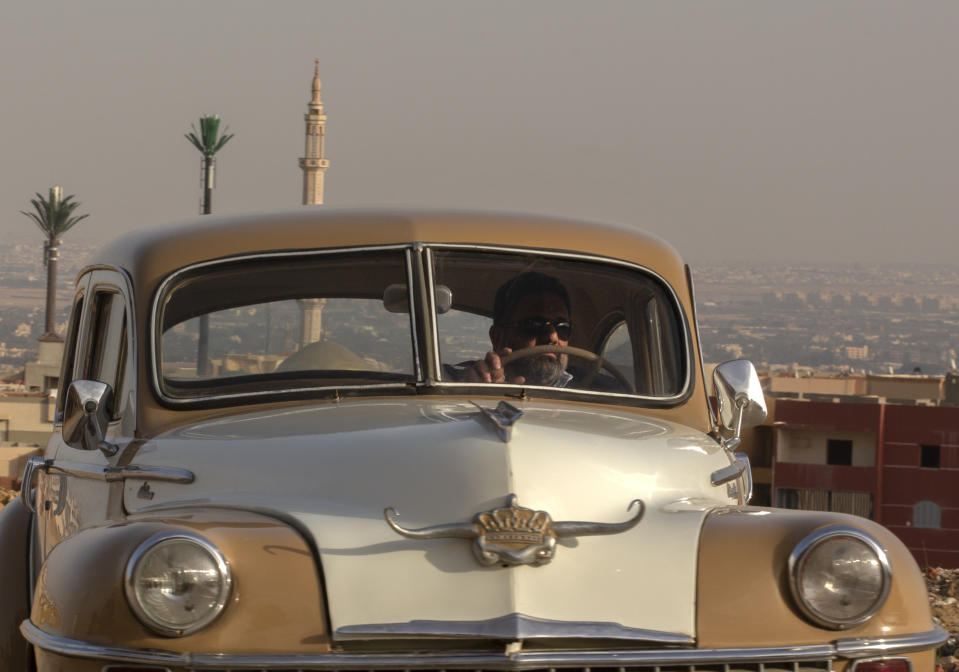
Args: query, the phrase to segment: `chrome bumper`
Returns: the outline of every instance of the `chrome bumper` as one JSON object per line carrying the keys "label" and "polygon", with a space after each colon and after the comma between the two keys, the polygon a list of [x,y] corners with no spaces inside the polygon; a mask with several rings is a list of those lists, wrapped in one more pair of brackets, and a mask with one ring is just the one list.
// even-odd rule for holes
{"label": "chrome bumper", "polygon": [[564,668],[623,668],[655,670],[660,667],[681,666],[692,672],[698,667],[730,666],[739,669],[831,669],[830,661],[837,659],[886,657],[931,649],[945,642],[950,635],[941,626],[925,633],[879,639],[840,639],[828,644],[776,647],[578,651],[519,651],[511,653],[455,654],[359,654],[351,653],[266,655],[254,654],[184,653],[98,646],[71,639],[49,635],[25,620],[20,628],[23,635],[31,644],[47,652],[67,657],[90,659],[111,663],[145,664],[192,669],[320,670],[533,670]]}

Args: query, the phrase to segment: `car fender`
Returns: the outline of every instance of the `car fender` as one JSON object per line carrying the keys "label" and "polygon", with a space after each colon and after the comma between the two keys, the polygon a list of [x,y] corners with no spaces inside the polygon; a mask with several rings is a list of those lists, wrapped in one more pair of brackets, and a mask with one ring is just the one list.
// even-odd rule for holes
{"label": "car fender", "polygon": [[10,502],[0,510],[0,594],[2,601],[0,612],[0,668],[12,670],[26,670],[28,646],[19,629],[20,623],[29,616],[29,580],[28,575],[30,544],[30,527],[33,517],[18,497]]}
{"label": "car fender", "polygon": [[[329,652],[329,638],[322,584],[310,545],[294,528],[266,515],[228,509],[180,510],[137,515],[121,522],[85,529],[61,542],[53,549],[40,570],[31,613],[32,625],[48,635],[96,646],[199,652],[268,653],[292,651]],[[153,535],[171,530],[188,531],[206,538],[221,551],[229,563],[233,584],[228,603],[220,616],[205,628],[183,637],[167,637],[154,633],[135,616],[125,597],[124,575],[128,559],[136,549]]]}
{"label": "car fender", "polygon": [[[773,640],[783,646],[825,643],[846,639],[880,639],[901,637],[932,632],[935,627],[921,574],[910,552],[889,530],[869,519],[846,514],[751,507],[723,507],[712,512],[704,523],[700,546],[697,599],[697,623],[698,645],[702,647],[735,646],[747,647],[761,646]],[[833,524],[849,525],[863,531],[875,538],[888,556],[891,572],[891,589],[885,602],[876,615],[862,623],[840,631],[816,625],[804,617],[794,600],[789,585],[788,558],[798,543],[815,530]]]}

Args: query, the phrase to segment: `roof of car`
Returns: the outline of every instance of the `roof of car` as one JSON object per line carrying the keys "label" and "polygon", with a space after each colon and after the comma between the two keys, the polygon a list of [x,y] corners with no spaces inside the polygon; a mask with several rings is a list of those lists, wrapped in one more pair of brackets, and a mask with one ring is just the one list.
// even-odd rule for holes
{"label": "roof of car", "polygon": [[184,266],[207,260],[266,251],[321,249],[416,242],[497,245],[581,252],[631,261],[655,268],[673,269],[682,268],[680,257],[668,243],[637,228],[534,215],[454,211],[347,209],[309,206],[282,212],[223,216],[207,215],[161,228],[152,229],[127,235],[106,246],[95,261],[128,269],[141,281],[155,281]]}
{"label": "roof of car", "polygon": [[[131,276],[138,334],[150,335],[150,313],[159,284],[177,270],[202,262],[273,251],[292,251],[408,244],[417,242],[439,244],[472,244],[585,254],[635,263],[660,275],[675,291],[686,312],[693,311],[685,266],[677,252],[667,242],[630,226],[592,223],[567,218],[507,213],[425,210],[371,209],[336,209],[323,206],[309,206],[282,212],[236,215],[207,215],[164,227],[129,234],[107,245],[94,260],[93,268],[105,266],[124,268]],[[170,409],[157,402],[146,383],[138,387],[138,433],[146,435],[187,422],[184,409]],[[678,409],[647,408],[643,411],[708,431],[709,419],[701,410],[707,406],[701,382],[693,386],[695,403],[685,403]],[[149,357],[139,357],[137,374],[143,382],[150,378]],[[189,418],[214,417],[224,409],[190,409]],[[696,362],[696,379],[702,381]]]}

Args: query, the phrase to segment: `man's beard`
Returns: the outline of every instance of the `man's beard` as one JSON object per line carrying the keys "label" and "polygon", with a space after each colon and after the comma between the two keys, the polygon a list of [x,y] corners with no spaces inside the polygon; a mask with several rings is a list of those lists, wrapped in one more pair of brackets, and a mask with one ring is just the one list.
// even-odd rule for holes
{"label": "man's beard", "polygon": [[525,383],[532,385],[551,386],[561,378],[566,369],[568,361],[568,356],[560,353],[555,359],[548,355],[541,355],[533,357],[525,357],[512,362],[508,366],[510,377],[521,376],[525,378]]}

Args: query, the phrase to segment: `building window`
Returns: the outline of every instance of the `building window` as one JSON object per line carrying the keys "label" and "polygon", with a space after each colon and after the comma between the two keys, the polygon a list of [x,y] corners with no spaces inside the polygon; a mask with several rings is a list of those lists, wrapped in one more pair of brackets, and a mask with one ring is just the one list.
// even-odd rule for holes
{"label": "building window", "polygon": [[873,511],[873,500],[871,492],[853,491],[832,491],[830,494],[830,511],[855,515],[871,519]]}
{"label": "building window", "polygon": [[796,489],[788,488],[776,488],[776,506],[781,508],[794,509],[799,509],[799,504],[798,492]]}
{"label": "building window", "polygon": [[849,440],[827,439],[827,464],[832,465],[843,465],[848,466],[852,465],[853,440]]}
{"label": "building window", "polygon": [[930,528],[937,529],[941,527],[941,511],[939,506],[935,503],[931,501],[921,501],[914,505],[913,522],[913,526],[917,528]]}
{"label": "building window", "polygon": [[921,445],[921,459],[920,466],[924,468],[931,468],[938,469],[940,466],[940,445]]}

